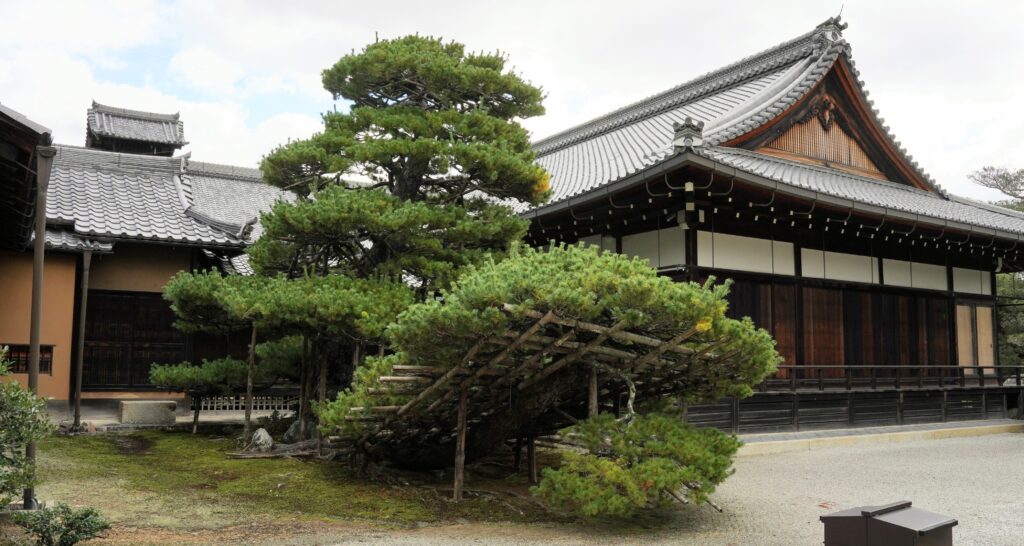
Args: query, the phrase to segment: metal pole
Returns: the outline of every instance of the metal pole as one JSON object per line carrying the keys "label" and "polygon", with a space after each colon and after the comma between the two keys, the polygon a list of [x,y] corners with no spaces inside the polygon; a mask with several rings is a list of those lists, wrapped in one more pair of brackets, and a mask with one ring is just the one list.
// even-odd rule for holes
{"label": "metal pole", "polygon": [[[46,196],[53,158],[57,150],[49,146],[39,146],[37,152],[36,177],[37,181],[34,226],[35,232],[33,254],[33,278],[31,304],[29,381],[28,382],[29,390],[34,394],[38,393],[40,347],[40,335],[42,316],[43,273],[45,246]],[[23,509],[36,509],[38,506],[33,487],[24,489],[23,500]],[[26,445],[26,457],[33,466],[36,458],[36,447],[34,442]]]}
{"label": "metal pole", "polygon": [[75,368],[74,409],[74,421],[72,430],[78,432],[81,428],[81,408],[82,376],[83,372],[85,327],[87,315],[88,288],[92,250],[85,250],[82,256],[82,275],[80,283],[81,294],[77,338],[77,352]]}

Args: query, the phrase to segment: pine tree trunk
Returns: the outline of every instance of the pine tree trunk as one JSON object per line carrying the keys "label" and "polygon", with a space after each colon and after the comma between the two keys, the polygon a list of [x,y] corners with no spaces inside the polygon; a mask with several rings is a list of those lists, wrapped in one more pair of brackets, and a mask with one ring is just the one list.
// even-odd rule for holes
{"label": "pine tree trunk", "polygon": [[198,426],[199,418],[201,407],[202,397],[197,395],[193,395],[192,399],[193,403],[193,412],[194,414],[193,419],[192,434],[196,434]]}
{"label": "pine tree trunk", "polygon": [[250,443],[252,436],[252,426],[251,419],[253,400],[254,377],[255,367],[255,348],[257,337],[257,329],[254,322],[251,329],[251,340],[249,348],[247,377],[246,386],[245,414],[244,421],[244,431],[243,435],[245,444]]}
{"label": "pine tree trunk", "polygon": [[306,440],[306,410],[307,412],[306,386],[308,371],[309,344],[308,337],[303,334],[303,347],[299,383],[299,401],[298,414],[300,438]]}

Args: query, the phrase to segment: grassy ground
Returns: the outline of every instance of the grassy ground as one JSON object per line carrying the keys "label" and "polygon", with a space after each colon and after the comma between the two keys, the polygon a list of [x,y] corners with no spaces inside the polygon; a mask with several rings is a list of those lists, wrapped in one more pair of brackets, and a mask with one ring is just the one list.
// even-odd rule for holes
{"label": "grassy ground", "polygon": [[108,541],[128,543],[206,542],[227,543],[273,542],[277,538],[287,538],[289,544],[301,543],[300,535],[319,543],[318,536],[336,534],[340,529],[395,528],[466,522],[533,522],[557,520],[529,498],[527,485],[521,476],[486,479],[478,477],[469,479],[470,497],[461,503],[450,503],[450,481],[444,476],[387,473],[379,478],[357,476],[343,464],[318,461],[283,459],[235,460],[224,456],[237,448],[233,439],[164,432],[147,432],[131,434],[48,438],[40,447],[40,499],[96,507],[115,524]]}

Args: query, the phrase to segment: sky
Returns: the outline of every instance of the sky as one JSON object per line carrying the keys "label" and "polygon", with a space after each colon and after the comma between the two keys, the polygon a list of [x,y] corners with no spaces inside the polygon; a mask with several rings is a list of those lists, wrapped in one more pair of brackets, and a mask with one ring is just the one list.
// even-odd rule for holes
{"label": "sky", "polygon": [[1024,168],[1024,125],[1022,60],[1024,56],[1024,2],[1001,2],[808,0],[804,1],[608,1],[516,0],[350,2],[346,0],[315,1],[161,0],[49,2],[0,1],[0,102],[51,128],[58,143],[84,145],[86,111],[92,101],[127,108],[182,115],[189,150],[197,160],[253,166],[276,145],[317,132],[322,111],[347,108],[321,88],[320,72],[346,54],[380,38],[416,33],[460,41],[473,51],[505,51],[516,71],[546,91],[546,115],[523,121],[536,140],[663,90],[808,31],[839,11],[850,26],[844,33],[871,98],[901,143],[939,184],[954,193],[978,199],[997,200],[1000,194],[969,182],[967,174],[984,165]]}

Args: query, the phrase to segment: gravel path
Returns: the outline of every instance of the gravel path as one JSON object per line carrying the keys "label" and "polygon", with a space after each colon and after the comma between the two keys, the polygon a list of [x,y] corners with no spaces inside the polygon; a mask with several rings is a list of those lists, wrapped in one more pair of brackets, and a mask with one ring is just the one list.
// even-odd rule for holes
{"label": "gravel path", "polygon": [[403,531],[366,531],[353,533],[336,544],[436,544],[448,546],[475,544],[608,544],[743,545],[774,546],[821,545],[823,535],[819,515],[849,507],[912,500],[915,506],[959,519],[960,525],[954,528],[954,543],[958,546],[1024,545],[1024,463],[1024,434],[1005,434],[988,436],[829,448],[803,452],[741,457],[735,462],[736,472],[712,497],[727,510],[720,515],[709,507],[688,507],[663,513],[628,530],[588,526],[460,525]]}

